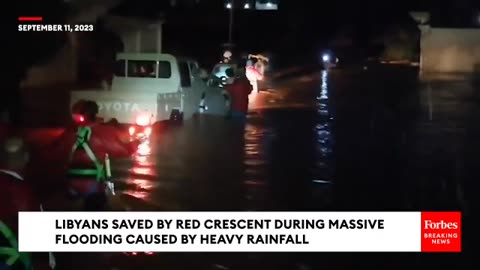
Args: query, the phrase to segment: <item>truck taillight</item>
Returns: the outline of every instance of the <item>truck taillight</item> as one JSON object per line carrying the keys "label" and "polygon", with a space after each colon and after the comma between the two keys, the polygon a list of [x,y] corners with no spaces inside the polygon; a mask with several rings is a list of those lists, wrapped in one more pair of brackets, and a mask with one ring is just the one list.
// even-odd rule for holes
{"label": "truck taillight", "polygon": [[150,127],[146,127],[144,132],[146,136],[150,136],[152,132],[152,128]]}
{"label": "truck taillight", "polygon": [[148,115],[144,114],[142,115],[137,116],[136,120],[136,124],[140,126],[146,126],[150,124],[150,117]]}
{"label": "truck taillight", "polygon": [[133,136],[135,132],[135,127],[131,126],[130,128],[129,126],[129,132],[130,136]]}
{"label": "truck taillight", "polygon": [[73,119],[76,123],[81,124],[79,123],[84,123],[85,121],[85,117],[83,115],[79,114],[73,114]]}

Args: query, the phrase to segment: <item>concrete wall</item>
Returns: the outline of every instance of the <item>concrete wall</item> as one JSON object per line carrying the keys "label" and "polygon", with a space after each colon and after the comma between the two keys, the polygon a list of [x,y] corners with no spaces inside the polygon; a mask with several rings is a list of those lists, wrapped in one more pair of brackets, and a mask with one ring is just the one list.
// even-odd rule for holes
{"label": "concrete wall", "polygon": [[120,33],[124,46],[124,52],[139,53],[137,52],[146,53],[162,53],[162,29],[160,24],[158,25],[146,26],[138,30],[125,33]]}
{"label": "concrete wall", "polygon": [[426,27],[422,28],[421,47],[420,68],[422,74],[435,73],[471,73],[480,71],[480,29],[463,29],[435,28]]}
{"label": "concrete wall", "polygon": [[124,46],[124,52],[162,53],[162,26],[163,22],[161,20],[157,21],[151,21],[132,18],[127,18],[115,16],[109,16],[107,19],[107,23],[108,27],[121,36]]}
{"label": "concrete wall", "polygon": [[153,25],[141,31],[141,52],[161,53],[161,25]]}

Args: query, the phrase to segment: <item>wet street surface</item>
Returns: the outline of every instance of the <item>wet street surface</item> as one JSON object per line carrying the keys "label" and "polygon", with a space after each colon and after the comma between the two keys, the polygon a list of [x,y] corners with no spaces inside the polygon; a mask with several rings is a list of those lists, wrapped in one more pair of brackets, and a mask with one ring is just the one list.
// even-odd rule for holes
{"label": "wet street surface", "polygon": [[[119,199],[127,210],[206,211],[236,210],[241,211],[271,210],[276,211],[313,211],[354,210],[375,211],[464,210],[464,236],[470,233],[470,213],[475,213],[478,206],[475,182],[478,176],[480,106],[472,80],[419,82],[415,70],[376,68],[367,70],[317,72],[275,82],[271,88],[251,95],[251,111],[245,127],[224,119],[204,116],[188,122],[181,127],[173,127],[159,132],[134,160],[118,162],[114,170]],[[146,269],[351,269],[362,267],[377,269],[403,269],[417,266],[440,269],[473,269],[469,262],[469,239],[464,237],[464,254],[338,254],[321,253],[289,254],[167,253],[144,257],[114,255],[109,264]]]}

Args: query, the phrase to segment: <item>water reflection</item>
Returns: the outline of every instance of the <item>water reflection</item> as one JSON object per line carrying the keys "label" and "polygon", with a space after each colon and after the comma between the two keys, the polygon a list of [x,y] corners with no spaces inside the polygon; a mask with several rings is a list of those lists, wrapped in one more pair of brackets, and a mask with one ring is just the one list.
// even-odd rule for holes
{"label": "water reflection", "polygon": [[151,148],[148,140],[139,145],[137,150],[137,154],[141,156],[146,156],[151,154]]}
{"label": "water reflection", "polygon": [[319,93],[317,96],[317,111],[319,116],[315,128],[317,140],[317,151],[321,157],[322,162],[317,163],[317,169],[322,170],[326,169],[329,171],[325,175],[326,179],[319,180],[317,179],[313,180],[314,183],[319,183],[321,184],[330,183],[330,179],[332,170],[331,158],[333,141],[332,143],[331,119],[333,121],[333,116],[330,109],[329,93],[328,76],[328,70],[323,70],[321,74],[321,85]]}
{"label": "water reflection", "polygon": [[132,164],[128,170],[128,172],[125,176],[124,181],[121,186],[125,186],[122,193],[146,201],[153,201],[154,194],[160,183],[156,179],[157,175],[156,164],[156,159],[152,153],[152,149],[148,140],[138,146],[136,153],[132,158]]}
{"label": "water reflection", "polygon": [[144,200],[149,200],[151,197],[153,190],[158,186],[156,185],[155,185],[153,181],[147,179],[135,178],[129,178],[126,180],[126,184],[128,187],[128,189],[122,193]]}
{"label": "water reflection", "polygon": [[244,148],[245,154],[244,160],[245,172],[244,182],[245,188],[245,196],[247,200],[246,210],[264,210],[268,204],[267,201],[269,197],[268,192],[268,188],[266,180],[267,168],[266,150],[265,146],[271,136],[271,130],[263,125],[251,121],[246,127],[245,132],[245,144]]}
{"label": "water reflection", "polygon": [[139,167],[135,166],[130,170],[132,174],[139,175],[154,176],[155,174],[153,168],[149,167]]}
{"label": "water reflection", "polygon": [[134,158],[134,163],[136,166],[145,167],[152,167],[154,166],[154,162],[152,156],[139,155],[135,155]]}
{"label": "water reflection", "polygon": [[258,99],[259,92],[254,90],[253,90],[249,96],[249,104],[255,104],[257,97]]}
{"label": "water reflection", "polygon": [[[294,210],[319,209],[328,198],[327,194],[332,172],[332,141],[331,126],[332,114],[330,109],[328,75],[325,71],[321,77],[321,85],[315,86],[317,108],[298,109],[266,110],[250,114],[247,123],[244,127],[237,126],[230,120],[214,119],[206,117],[191,122],[179,129],[164,131],[157,143],[151,145],[156,151],[151,150],[149,145],[144,146],[146,151],[135,156],[134,163],[127,180],[127,194],[158,203],[165,203],[165,197],[182,205],[183,210]],[[167,193],[165,183],[169,182]]]}

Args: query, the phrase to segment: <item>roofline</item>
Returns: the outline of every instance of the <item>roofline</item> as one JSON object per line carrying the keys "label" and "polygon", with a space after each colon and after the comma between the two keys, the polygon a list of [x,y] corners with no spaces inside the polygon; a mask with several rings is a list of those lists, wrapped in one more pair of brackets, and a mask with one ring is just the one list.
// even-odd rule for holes
{"label": "roofline", "polygon": [[178,59],[174,56],[170,54],[166,54],[164,53],[160,54],[156,53],[118,53],[116,57],[117,60],[125,59],[126,60],[151,60],[155,61],[162,60],[175,60]]}

